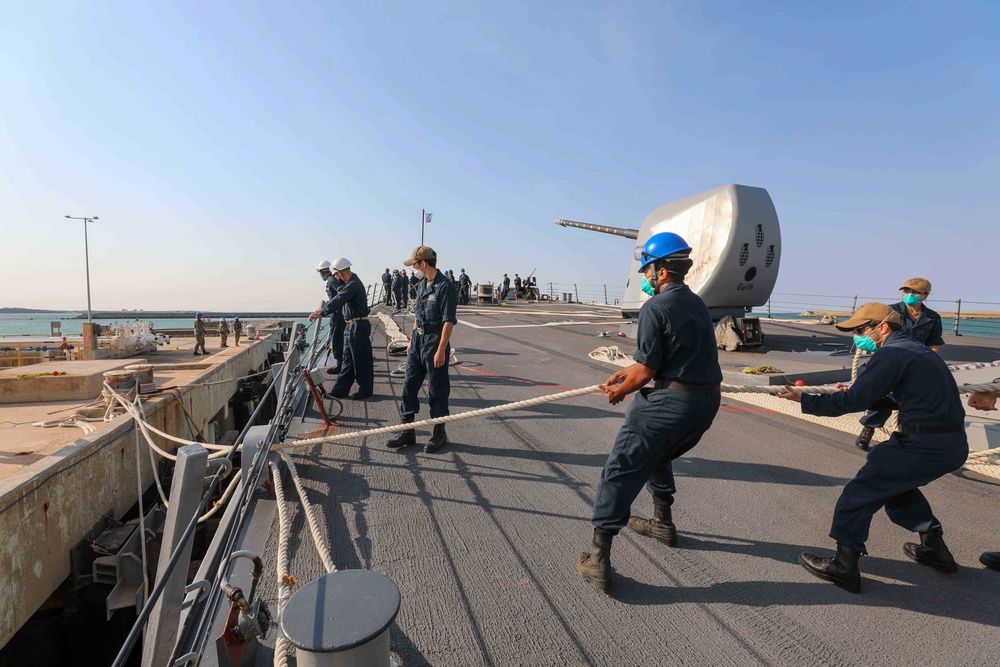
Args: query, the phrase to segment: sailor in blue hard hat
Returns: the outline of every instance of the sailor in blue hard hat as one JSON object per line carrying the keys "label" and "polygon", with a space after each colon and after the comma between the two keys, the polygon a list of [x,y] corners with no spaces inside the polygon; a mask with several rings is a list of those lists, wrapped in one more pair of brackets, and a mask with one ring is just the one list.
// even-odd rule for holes
{"label": "sailor in blue hard hat", "polygon": [[[610,549],[614,536],[627,525],[631,530],[672,547],[678,540],[670,509],[676,492],[671,461],[691,450],[709,429],[719,409],[721,376],[713,324],[707,306],[683,281],[692,266],[691,247],[677,234],[666,232],[656,234],[635,251],[643,277],[643,290],[652,297],[639,309],[636,363],[611,375],[601,387],[614,405],[633,392],[638,392],[626,412],[625,418],[600,477],[595,497],[592,521],[594,532],[591,551],[579,554],[576,567],[581,576],[598,591],[607,592],[612,584]],[[652,519],[630,518],[631,506],[644,485],[651,494],[654,511]],[[652,388],[644,388],[651,379],[656,382]]]}
{"label": "sailor in blue hard hat", "polygon": [[243,327],[239,317],[235,316],[234,318],[232,331],[233,329],[234,340],[235,346],[239,347],[239,342],[241,337],[243,333]]}
{"label": "sailor in blue hard hat", "polygon": [[[198,356],[202,354],[208,355],[205,345],[205,338],[206,332],[205,325],[202,319],[203,315],[201,312],[197,312],[193,327],[194,334],[196,342],[193,355]],[[199,352],[199,347],[202,351]]]}

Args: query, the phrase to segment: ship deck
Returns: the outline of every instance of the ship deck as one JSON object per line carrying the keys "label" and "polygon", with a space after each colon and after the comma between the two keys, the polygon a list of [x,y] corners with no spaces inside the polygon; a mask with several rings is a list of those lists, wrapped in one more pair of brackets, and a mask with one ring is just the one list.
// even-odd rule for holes
{"label": "ship deck", "polygon": [[[623,530],[612,549],[617,584],[612,596],[597,595],[575,572],[576,555],[589,547],[591,507],[598,477],[628,404],[610,406],[601,395],[590,395],[521,411],[448,425],[449,446],[432,455],[417,447],[386,450],[384,436],[294,450],[293,459],[330,542],[338,569],[367,568],[389,575],[402,591],[402,607],[391,632],[392,651],[400,665],[949,665],[995,664],[1000,636],[1000,574],[981,567],[976,560],[982,551],[1000,549],[997,514],[1000,480],[961,470],[925,488],[961,570],[946,576],[907,560],[901,544],[914,537],[878,513],[873,522],[868,556],[862,559],[863,593],[854,596],[808,574],[795,561],[800,550],[830,551],[829,524],[840,490],[864,462],[849,434],[723,397],[723,407],[711,430],[694,450],[676,462],[678,547],[671,549]],[[451,368],[452,414],[602,382],[615,368],[586,357],[597,346],[616,344],[630,354],[635,344],[617,336],[618,313],[604,307],[539,305],[510,308],[463,308],[452,340],[460,364]],[[337,431],[366,429],[395,424],[402,379],[388,376],[404,359],[387,355],[382,327],[373,325],[377,395],[363,402],[345,400]],[[292,522],[290,573],[302,584],[325,573],[290,483],[286,503]],[[766,322],[768,348],[792,350],[847,339],[830,327]],[[1000,340],[947,337],[941,354],[951,362],[1000,360]],[[278,530],[274,528],[267,545],[265,597],[277,598],[274,576]],[[766,354],[722,354],[727,370],[770,363]],[[651,513],[650,497],[643,492],[632,509],[637,516]],[[319,422],[313,413],[292,431],[316,431]],[[412,327],[412,318],[395,316],[404,332]],[[421,393],[421,418],[426,416],[426,392]]]}

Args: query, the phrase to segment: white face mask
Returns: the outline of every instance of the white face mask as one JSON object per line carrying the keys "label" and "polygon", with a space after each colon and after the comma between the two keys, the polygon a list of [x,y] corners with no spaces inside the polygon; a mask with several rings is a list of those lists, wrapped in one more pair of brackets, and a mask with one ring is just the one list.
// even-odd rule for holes
{"label": "white face mask", "polygon": [[415,268],[412,271],[414,276],[418,278],[419,279],[423,279],[425,276],[424,272],[421,269]]}

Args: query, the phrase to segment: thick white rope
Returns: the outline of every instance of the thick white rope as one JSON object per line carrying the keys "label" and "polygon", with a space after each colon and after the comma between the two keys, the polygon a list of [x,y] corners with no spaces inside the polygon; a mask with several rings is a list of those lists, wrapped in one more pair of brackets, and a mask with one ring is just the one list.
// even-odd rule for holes
{"label": "thick white rope", "polygon": [[393,433],[414,428],[442,424],[516,410],[593,393],[600,391],[598,384],[587,387],[535,398],[447,416],[410,423],[378,428],[362,431],[356,431],[330,436],[292,441],[275,446],[273,450],[279,451],[311,445],[350,440],[354,438]]}
{"label": "thick white rope", "polygon": [[[290,538],[290,525],[288,520],[281,472],[280,467],[273,462],[269,463],[274,483],[276,497],[279,528],[277,562],[277,574],[279,585],[277,616],[281,615],[296,583],[294,578],[289,572],[288,545]],[[289,659],[293,646],[279,629],[279,635],[275,643],[274,654],[274,667],[287,667]]]}
{"label": "thick white rope", "polygon": [[[337,569],[331,555],[330,548],[325,536],[320,529],[312,505],[309,501],[304,488],[303,488],[294,463],[289,456],[281,455],[289,469],[290,475],[302,502],[303,510],[319,555],[328,573],[336,572]],[[272,448],[273,452],[278,448]]]}

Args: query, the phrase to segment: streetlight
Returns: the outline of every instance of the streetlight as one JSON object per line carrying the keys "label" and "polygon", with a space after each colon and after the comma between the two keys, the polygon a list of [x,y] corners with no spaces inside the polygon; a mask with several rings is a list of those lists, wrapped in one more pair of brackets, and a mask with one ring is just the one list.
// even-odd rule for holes
{"label": "streetlight", "polygon": [[89,274],[89,251],[88,244],[87,223],[100,219],[96,216],[77,217],[66,215],[65,217],[69,219],[76,219],[84,221],[85,242],[86,286],[87,284],[87,307],[88,323],[91,322],[91,300]]}

